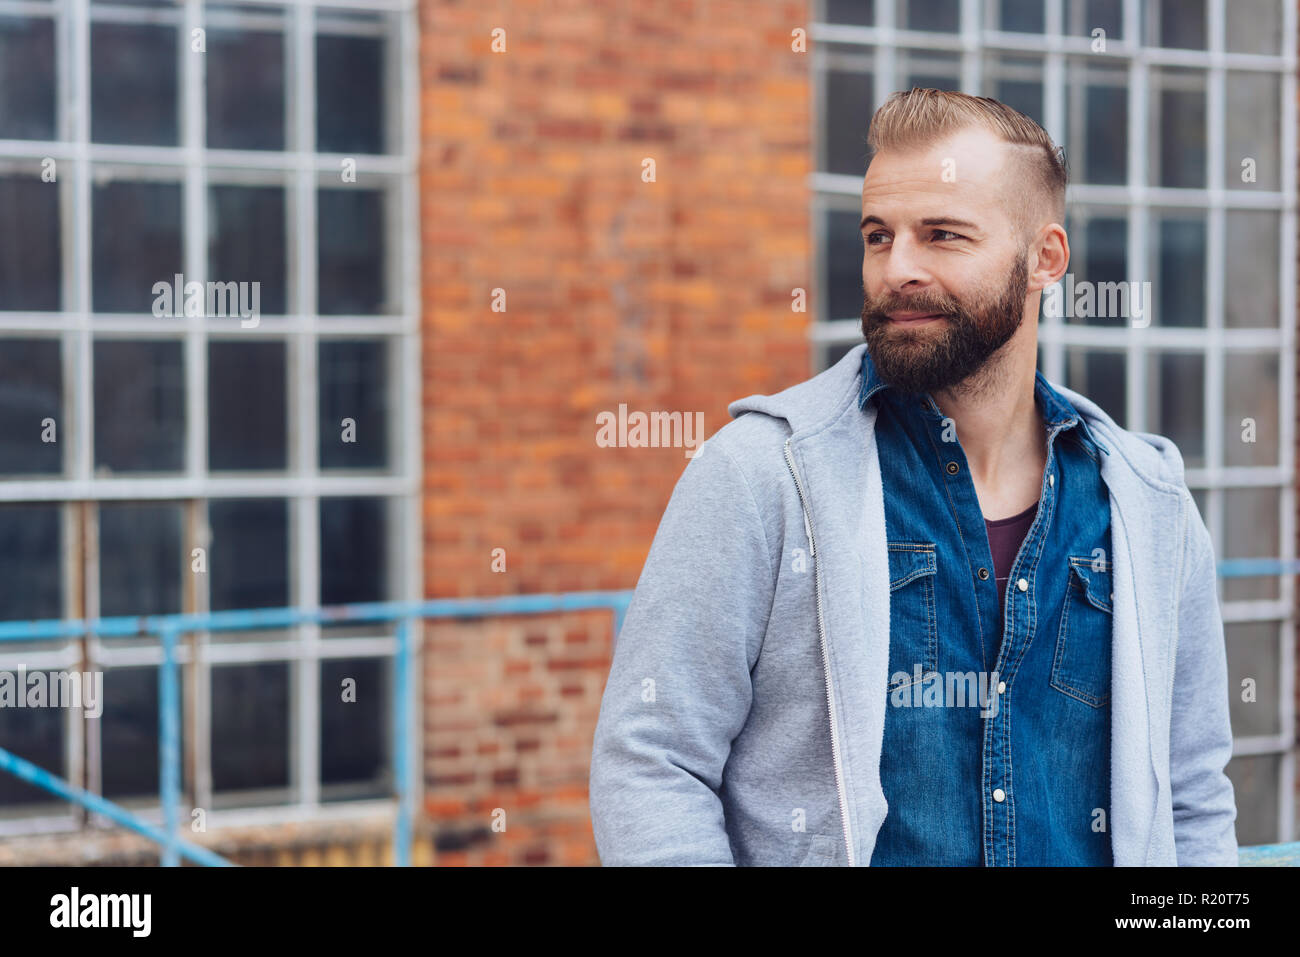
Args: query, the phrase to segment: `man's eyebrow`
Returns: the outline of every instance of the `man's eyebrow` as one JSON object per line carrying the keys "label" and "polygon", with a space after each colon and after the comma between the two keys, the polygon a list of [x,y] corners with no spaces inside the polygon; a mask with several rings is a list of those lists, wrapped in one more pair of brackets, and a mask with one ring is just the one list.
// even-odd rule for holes
{"label": "man's eyebrow", "polygon": [[[939,216],[923,218],[919,223],[923,226],[954,226],[979,231],[979,226],[974,223],[956,218]],[[886,225],[882,219],[873,215],[866,215],[860,223],[860,231],[869,224],[873,223],[881,225]]]}

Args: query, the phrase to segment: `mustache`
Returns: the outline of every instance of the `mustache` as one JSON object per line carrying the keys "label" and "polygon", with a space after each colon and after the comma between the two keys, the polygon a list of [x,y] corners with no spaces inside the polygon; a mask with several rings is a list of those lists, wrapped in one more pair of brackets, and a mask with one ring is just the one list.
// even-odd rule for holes
{"label": "mustache", "polygon": [[931,313],[951,317],[960,312],[960,305],[949,298],[887,296],[879,299],[865,301],[862,313],[864,318],[877,322],[884,322],[890,313],[903,312]]}

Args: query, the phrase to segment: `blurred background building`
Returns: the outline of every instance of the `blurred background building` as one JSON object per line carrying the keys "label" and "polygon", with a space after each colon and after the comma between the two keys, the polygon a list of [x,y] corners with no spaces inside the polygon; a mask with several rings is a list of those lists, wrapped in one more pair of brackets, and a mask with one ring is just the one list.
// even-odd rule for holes
{"label": "blurred background building", "polygon": [[[327,622],[183,634],[179,653],[183,836],[246,864],[389,862],[403,759],[415,759],[414,864],[597,864],[586,802],[591,738],[609,664],[615,618],[607,608],[538,613],[522,603],[475,608],[468,600],[632,589],[685,456],[682,448],[601,447],[596,416],[626,409],[703,414],[705,436],[726,424],[728,401],[804,380],[860,341],[860,192],[869,116],[892,90],[927,85],[995,96],[1035,117],[1066,150],[1071,172],[1068,221],[1075,279],[1152,282],[1151,326],[1084,317],[1042,319],[1039,363],[1047,377],[1092,396],[1125,427],[1174,438],[1217,547],[1232,689],[1240,843],[1294,840],[1295,791],[1296,3],[1290,0],[461,0],[310,2],[0,0],[0,621],[325,607],[368,602],[463,601],[419,625],[414,680],[402,683],[396,622]],[[159,641],[152,636],[0,642],[0,668],[102,670],[104,715],[90,721],[67,709],[0,709],[0,747],[154,822],[160,821]],[[157,862],[158,847],[0,771],[0,862]],[[260,317],[157,317],[155,285],[183,280],[260,283]],[[413,695],[404,737],[395,725],[404,690]],[[1241,679],[1257,682],[1257,700],[1240,701]]]}

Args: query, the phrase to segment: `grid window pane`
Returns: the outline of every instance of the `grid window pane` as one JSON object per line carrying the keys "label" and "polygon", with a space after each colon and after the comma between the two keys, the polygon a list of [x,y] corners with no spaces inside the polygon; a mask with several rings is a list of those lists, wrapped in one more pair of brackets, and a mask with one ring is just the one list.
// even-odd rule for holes
{"label": "grid window pane", "polygon": [[1279,821],[1280,813],[1278,785],[1282,769],[1280,755],[1241,756],[1231,758],[1224,771],[1233,785],[1235,803],[1237,808],[1236,835],[1239,847],[1275,843],[1279,840]]}
{"label": "grid window pane", "polygon": [[61,506],[51,503],[0,503],[0,621],[59,618],[63,613]]}
{"label": "grid window pane", "polygon": [[905,51],[900,50],[897,54],[898,69],[903,80],[901,87],[906,90],[915,87],[957,91],[961,90],[960,57],[954,54],[926,51]]}
{"label": "grid window pane", "polygon": [[825,21],[830,23],[865,26],[870,26],[874,24],[874,0],[824,0]]}
{"label": "grid window pane", "polygon": [[[0,707],[0,747],[17,755],[58,776],[67,775],[64,755],[65,739],[65,711],[61,708],[22,708]],[[33,811],[38,807],[46,813],[66,813],[66,804],[56,799],[43,789],[26,783],[10,773],[0,773],[0,808],[11,809],[27,806]],[[51,675],[46,672],[47,683]]]}
{"label": "grid window pane", "polygon": [[1155,258],[1149,271],[1157,277],[1152,289],[1155,306],[1151,318],[1151,325],[1179,327],[1204,327],[1206,323],[1206,304],[1205,279],[1208,269],[1206,254],[1206,225],[1204,213],[1152,211],[1153,242],[1151,253]]}
{"label": "grid window pane", "polygon": [[[103,688],[104,706],[100,721],[103,795],[113,799],[132,797],[157,797],[159,790],[159,669],[155,667],[111,668],[104,673]],[[185,713],[185,681],[179,681],[180,714],[183,722]]]}
{"label": "grid window pane", "polygon": [[[1253,488],[1232,488],[1224,490],[1224,538],[1221,559],[1242,558],[1275,558],[1281,554],[1279,532],[1281,515],[1280,492],[1277,488],[1257,487]],[[1279,596],[1280,581],[1274,574],[1224,579],[1224,600],[1276,600]]]}
{"label": "grid window pane", "polygon": [[825,75],[825,92],[828,114],[832,121],[824,125],[825,133],[824,153],[819,168],[834,173],[861,176],[866,172],[866,135],[873,112],[873,79],[871,73],[842,69],[831,69]]}
{"label": "grid window pane", "polygon": [[1094,30],[1102,30],[1108,42],[1121,40],[1123,36],[1123,0],[1066,0],[1064,7],[1064,21],[1066,34],[1072,37],[1081,37],[1094,38]]}
{"label": "grid window pane", "polygon": [[209,467],[213,470],[283,470],[287,463],[286,349],[283,341],[238,342],[215,340],[208,343],[208,373]]}
{"label": "grid window pane", "polygon": [[208,233],[209,280],[224,283],[248,283],[249,300],[252,304],[253,283],[257,283],[255,303],[259,314],[285,314],[287,301],[286,208],[284,187],[274,186],[242,186],[220,185],[209,188]]}
{"label": "grid window pane", "polygon": [[[165,282],[171,286],[182,269],[181,186],[176,183],[137,182],[124,181],[96,185],[93,190],[93,308],[99,312],[134,312],[151,314],[160,295],[153,290],[156,283]],[[174,299],[170,291],[161,305],[165,306]]]}
{"label": "grid window pane", "polygon": [[960,28],[960,0],[897,0],[896,23],[910,30],[940,32],[957,32]]}
{"label": "grid window pane", "polygon": [[1249,190],[1277,190],[1281,188],[1281,81],[1278,74],[1228,71],[1225,75],[1225,138],[1223,146],[1225,188]]}
{"label": "grid window pane", "polygon": [[371,340],[329,340],[320,342],[318,356],[320,428],[319,437],[320,468],[325,469],[376,468],[388,465],[388,431],[390,416],[388,405],[388,348],[386,342]]}
{"label": "grid window pane", "polygon": [[1043,101],[1043,62],[1040,56],[990,55],[985,58],[984,79],[988,95],[1018,110],[1041,124],[1044,122]]}
{"label": "grid window pane", "polygon": [[1233,0],[1225,5],[1225,45],[1228,52],[1279,56],[1283,32],[1282,5],[1292,0]]}
{"label": "grid window pane", "polygon": [[391,308],[386,300],[385,263],[386,258],[384,196],[381,191],[360,189],[321,189],[318,194],[318,310],[323,315],[338,315],[383,313]]}
{"label": "grid window pane", "polygon": [[1127,176],[1128,126],[1128,76],[1126,70],[1096,64],[1084,58],[1072,57],[1067,60],[1065,99],[1067,137],[1065,144],[1072,182],[1094,184],[1123,184]]}
{"label": "grid window pane", "polygon": [[825,260],[823,282],[829,320],[860,319],[864,303],[862,272],[863,262],[863,241],[858,227],[861,217],[860,211],[830,210],[821,214],[821,242]]}
{"label": "grid window pane", "polygon": [[[1251,621],[1225,624],[1231,725],[1235,736],[1275,735],[1281,732],[1280,705],[1282,664],[1279,621]],[[1246,678],[1254,681],[1255,701],[1242,701],[1243,682]]]}
{"label": "grid window pane", "polygon": [[43,182],[38,176],[0,176],[0,280],[0,310],[48,311],[61,309],[61,269],[60,246],[62,237],[59,210],[59,192],[56,184]]}
{"label": "grid window pane", "polygon": [[208,29],[206,41],[206,124],[207,146],[214,149],[281,150],[285,147],[285,76],[284,35],[278,32]]}
{"label": "grid window pane", "polygon": [[284,607],[289,605],[288,508],[285,499],[231,499],[211,501],[209,505],[209,524],[212,532],[209,553],[210,585],[211,589],[210,604],[213,611],[265,607]]}
{"label": "grid window pane", "polygon": [[1146,45],[1168,48],[1207,50],[1207,0],[1145,0],[1144,7],[1146,15]]}
{"label": "grid window pane", "polygon": [[370,497],[329,497],[320,501],[320,561],[321,605],[328,605],[382,601],[388,599],[386,559],[387,525],[385,499]]}
{"label": "grid window pane", "polygon": [[1225,214],[1225,257],[1226,273],[1224,322],[1227,327],[1279,327],[1282,323],[1279,283],[1280,259],[1279,237],[1280,215],[1273,211],[1228,210]]}
{"label": "grid window pane", "polygon": [[[388,659],[362,658],[358,659],[327,659],[320,662],[321,735],[319,759],[322,785],[369,784],[368,788],[348,788],[348,797],[378,797],[391,787],[388,771],[390,742],[388,708],[391,693],[390,666]],[[346,680],[351,682],[347,694],[354,700],[344,700]]]}
{"label": "grid window pane", "polygon": [[216,792],[271,788],[286,788],[289,783],[289,668],[283,661],[241,665],[225,665],[211,668],[212,786]]}
{"label": "grid window pane", "polygon": [[365,36],[320,35],[316,38],[317,78],[316,102],[317,118],[317,148],[318,152],[351,154],[380,154],[385,152],[385,107],[383,78],[385,46],[384,38]]}
{"label": "grid window pane", "polygon": [[1042,0],[997,0],[990,7],[996,18],[992,28],[1008,32],[1034,33],[1041,34],[1045,29],[1045,12]]}
{"label": "grid window pane", "polygon": [[1229,466],[1277,466],[1280,462],[1279,400],[1281,393],[1279,377],[1279,357],[1277,353],[1248,353],[1229,351],[1224,356],[1224,434],[1223,439],[1225,464]]}
{"label": "grid window pane", "polygon": [[1126,361],[1124,353],[1119,351],[1075,348],[1066,351],[1064,385],[1093,400],[1123,429],[1126,417],[1127,390],[1125,373]]}
{"label": "grid window pane", "polygon": [[1202,70],[1171,68],[1154,68],[1150,72],[1151,95],[1148,147],[1150,167],[1148,176],[1152,185],[1160,187],[1203,189],[1207,186],[1206,159],[1207,128],[1205,74]]}
{"label": "grid window pane", "polygon": [[178,82],[178,31],[172,26],[111,22],[92,22],[90,26],[91,82],[91,140],[101,143],[174,146],[179,145]]}
{"label": "grid window pane", "polygon": [[189,564],[182,552],[182,507],[171,503],[107,502],[99,505],[100,583],[100,606],[102,616],[116,616],[173,614],[181,612],[182,568],[188,570]]}
{"label": "grid window pane", "polygon": [[[1127,279],[1127,220],[1104,214],[1097,210],[1077,210],[1070,210],[1071,219],[1080,218],[1080,222],[1067,227],[1071,240],[1070,272],[1076,283],[1083,281],[1095,284],[1110,283],[1125,283]],[[1067,323],[1116,327],[1126,323],[1128,318],[1096,314],[1110,311],[1098,303],[1093,309],[1069,309],[1064,319]],[[1142,308],[1149,309],[1151,304],[1146,302]],[[1068,290],[1063,288],[1062,295],[1068,295]]]}
{"label": "grid window pane", "polygon": [[[64,431],[62,387],[61,348],[59,339],[0,339],[0,475],[58,474],[63,468],[62,450],[68,437]],[[53,419],[52,433],[45,424],[47,419]]]}
{"label": "grid window pane", "polygon": [[1204,467],[1204,405],[1205,387],[1204,374],[1205,358],[1203,354],[1153,351],[1148,354],[1146,399],[1149,430],[1173,440],[1181,454],[1186,468]]}
{"label": "grid window pane", "polygon": [[45,17],[17,17],[0,15],[0,139],[22,139],[51,140],[55,138],[55,66],[54,19]]}
{"label": "grid window pane", "polygon": [[148,472],[179,471],[184,465],[185,407],[182,344],[175,341],[100,340],[93,345],[95,467],[108,472],[144,471]]}

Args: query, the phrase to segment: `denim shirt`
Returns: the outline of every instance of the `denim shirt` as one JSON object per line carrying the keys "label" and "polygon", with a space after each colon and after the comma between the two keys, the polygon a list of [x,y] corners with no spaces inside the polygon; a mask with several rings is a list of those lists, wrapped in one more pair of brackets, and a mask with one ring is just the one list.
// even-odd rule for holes
{"label": "denim shirt", "polygon": [[1106,866],[1113,864],[1110,834],[1110,708],[1112,608],[1109,492],[1100,475],[1100,455],[1109,454],[1072,406],[1036,372],[1035,404],[1047,431],[1047,455],[1037,512],[1013,564],[1002,605],[984,519],[960,439],[931,396],[899,392],[881,381],[865,351],[859,407],[876,401],[890,578],[889,671],[880,771],[888,809],[871,857],[871,865]]}

